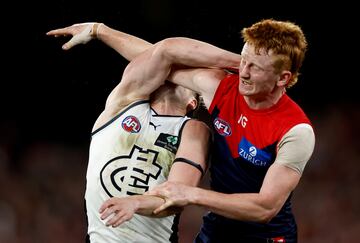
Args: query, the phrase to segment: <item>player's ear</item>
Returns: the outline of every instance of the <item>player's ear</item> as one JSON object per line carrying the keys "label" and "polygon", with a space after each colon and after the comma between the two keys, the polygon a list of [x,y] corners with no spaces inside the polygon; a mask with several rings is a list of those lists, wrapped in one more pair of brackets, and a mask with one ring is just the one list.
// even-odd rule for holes
{"label": "player's ear", "polygon": [[192,100],[188,103],[187,107],[187,111],[189,112],[192,111],[196,109],[198,105],[198,101],[194,98],[195,99],[190,99]]}
{"label": "player's ear", "polygon": [[277,82],[277,86],[286,86],[288,82],[289,82],[292,75],[292,73],[290,71],[286,70],[285,70],[280,74],[280,78]]}

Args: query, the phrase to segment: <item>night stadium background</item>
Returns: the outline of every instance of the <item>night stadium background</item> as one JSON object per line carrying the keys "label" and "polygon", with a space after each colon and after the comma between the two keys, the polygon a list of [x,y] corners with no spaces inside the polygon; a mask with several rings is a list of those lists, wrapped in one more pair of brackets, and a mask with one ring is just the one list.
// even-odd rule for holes
{"label": "night stadium background", "polygon": [[[294,211],[297,218],[299,230],[299,242],[313,243],[334,242],[358,242],[360,237],[360,152],[359,133],[360,116],[358,92],[359,74],[358,14],[355,7],[343,1],[334,3],[295,2],[287,1],[247,2],[225,0],[212,2],[203,0],[168,1],[164,0],[148,1],[63,1],[12,3],[2,12],[8,15],[2,22],[2,58],[0,140],[0,242],[14,243],[33,242],[83,242],[86,229],[83,201],[90,131],[95,120],[102,110],[107,96],[119,81],[127,62],[113,50],[98,41],[76,47],[65,53],[60,47],[68,38],[54,38],[44,35],[49,30],[82,22],[103,22],[112,27],[154,42],[173,36],[187,36],[205,41],[235,52],[240,52],[242,45],[239,30],[257,21],[266,18],[294,21],[302,27],[308,39],[309,49],[297,84],[287,92],[302,107],[312,120],[317,138],[315,151],[293,196]],[[200,227],[203,209],[189,207],[182,216],[180,236],[182,243],[190,242]],[[207,188],[206,177],[201,186]]]}

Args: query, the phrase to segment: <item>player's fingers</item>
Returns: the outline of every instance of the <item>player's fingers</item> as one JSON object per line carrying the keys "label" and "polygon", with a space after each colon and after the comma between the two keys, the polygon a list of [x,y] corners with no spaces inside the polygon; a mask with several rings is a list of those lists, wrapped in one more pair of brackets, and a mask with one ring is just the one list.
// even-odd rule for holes
{"label": "player's fingers", "polygon": [[106,200],[101,206],[99,210],[99,213],[101,213],[106,209],[110,207],[113,203],[113,198],[109,198],[111,199]]}
{"label": "player's fingers", "polygon": [[101,212],[100,218],[103,220],[107,218],[115,212],[115,208],[113,207],[108,207],[102,214]]}
{"label": "player's fingers", "polygon": [[124,215],[122,216],[124,217],[120,217],[116,222],[111,225],[114,227],[116,227],[122,224],[126,221],[130,220],[132,217],[132,216],[126,214]]}
{"label": "player's fingers", "polygon": [[68,32],[67,28],[62,28],[53,30],[47,32],[46,35],[52,35],[56,37],[63,35],[63,36],[70,35],[70,33]]}
{"label": "player's fingers", "polygon": [[106,222],[106,226],[110,226],[111,224],[113,227],[114,223],[115,223],[122,217],[125,215],[120,211],[116,212],[115,212],[111,218]]}
{"label": "player's fingers", "polygon": [[68,50],[74,46],[75,45],[79,43],[77,43],[71,40],[74,40],[72,38],[70,41],[66,42],[62,47],[63,50]]}
{"label": "player's fingers", "polygon": [[101,213],[105,211],[105,209],[107,209],[110,205],[108,201],[105,201],[101,206],[99,210],[99,213]]}
{"label": "player's fingers", "polygon": [[160,198],[164,200],[165,203],[166,201],[166,195],[161,191],[159,191],[155,189],[156,190],[148,191],[146,195],[152,196]]}
{"label": "player's fingers", "polygon": [[61,47],[65,50],[68,50],[74,46],[79,44],[84,42],[83,41],[81,38],[80,39],[78,35],[73,36],[67,43],[66,43]]}
{"label": "player's fingers", "polygon": [[64,44],[62,48],[65,50],[67,50],[71,48],[76,45],[81,44],[85,44],[91,40],[92,38],[91,33],[92,29],[92,25],[88,25],[86,28],[79,33],[74,35],[68,42]]}
{"label": "player's fingers", "polygon": [[173,205],[171,204],[173,204],[171,200],[167,200],[166,202],[159,207],[154,210],[153,213],[156,214],[157,214],[171,206]]}

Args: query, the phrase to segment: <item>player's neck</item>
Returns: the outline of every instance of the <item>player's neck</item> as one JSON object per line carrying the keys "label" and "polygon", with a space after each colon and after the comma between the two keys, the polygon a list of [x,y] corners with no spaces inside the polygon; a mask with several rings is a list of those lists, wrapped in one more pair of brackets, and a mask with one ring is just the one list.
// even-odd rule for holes
{"label": "player's neck", "polygon": [[244,97],[245,100],[249,107],[250,108],[254,110],[267,109],[277,104],[285,92],[285,89],[281,90],[278,90],[275,92],[267,95],[263,97],[245,96]]}
{"label": "player's neck", "polygon": [[154,101],[151,103],[151,107],[155,110],[157,114],[162,115],[166,115],[183,116],[186,114],[186,110],[185,110],[178,105],[172,102],[161,100],[163,101]]}

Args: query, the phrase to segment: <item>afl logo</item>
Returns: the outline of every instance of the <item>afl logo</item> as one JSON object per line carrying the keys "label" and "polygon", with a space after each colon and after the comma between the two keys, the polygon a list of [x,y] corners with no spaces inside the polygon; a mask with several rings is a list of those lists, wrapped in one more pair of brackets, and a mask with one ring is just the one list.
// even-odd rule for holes
{"label": "afl logo", "polygon": [[231,128],[229,124],[225,121],[219,118],[216,118],[213,123],[214,123],[214,126],[218,133],[223,136],[227,136],[231,135]]}
{"label": "afl logo", "polygon": [[130,133],[138,133],[140,131],[141,127],[141,125],[138,119],[134,116],[127,116],[122,122],[122,128],[126,131]]}

